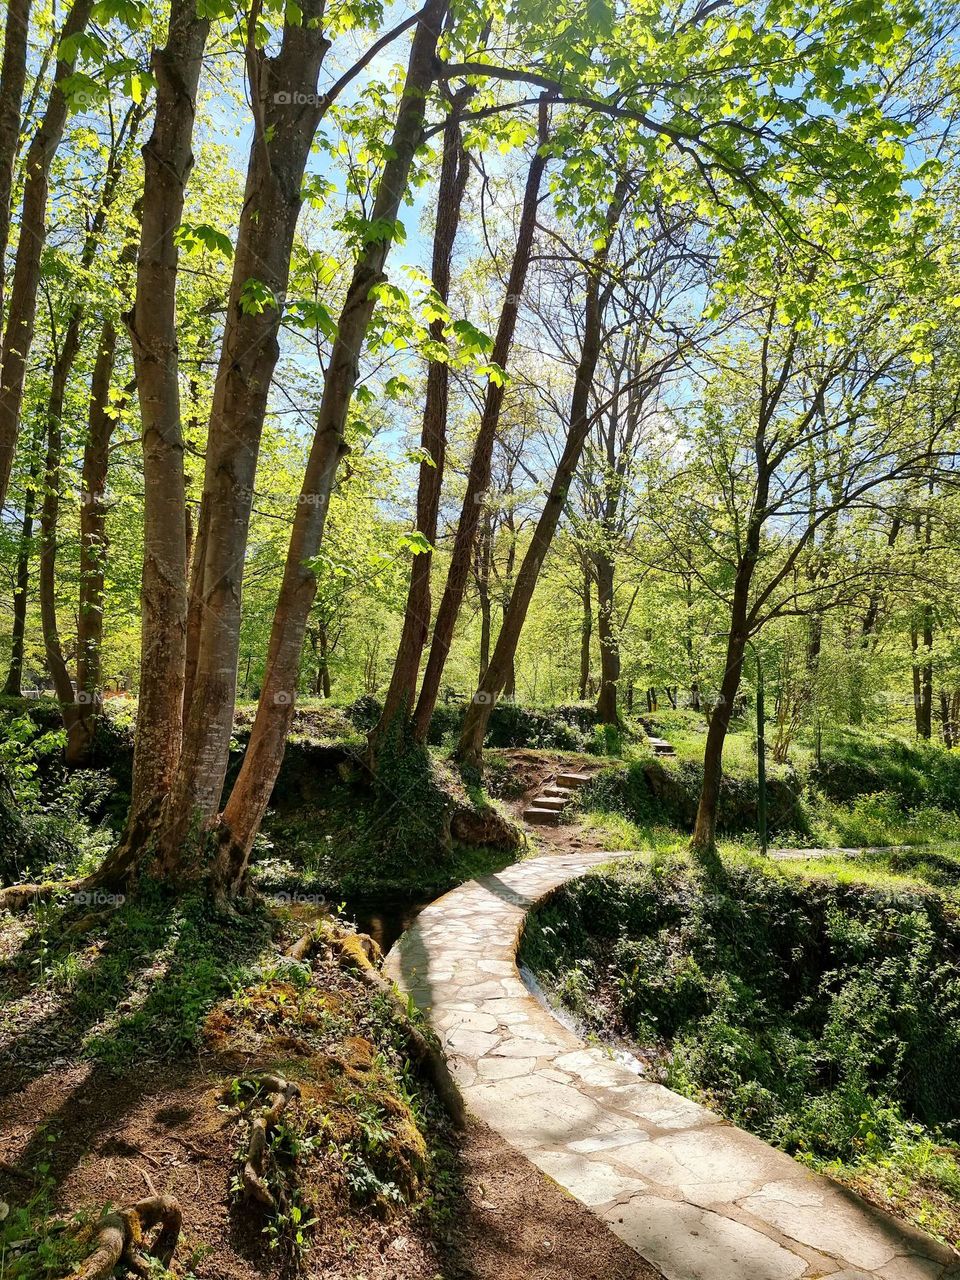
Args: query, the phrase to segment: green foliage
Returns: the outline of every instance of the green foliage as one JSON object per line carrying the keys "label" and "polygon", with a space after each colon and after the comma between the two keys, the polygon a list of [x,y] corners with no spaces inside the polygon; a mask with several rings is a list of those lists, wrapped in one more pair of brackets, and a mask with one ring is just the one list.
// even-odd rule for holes
{"label": "green foliage", "polygon": [[[45,727],[59,719],[51,707],[49,716],[41,709],[26,713],[18,706],[8,712],[0,709],[0,885],[35,879],[53,879],[78,874],[97,865],[108,850],[113,833],[108,825],[99,825],[119,793],[116,781],[100,770],[67,771],[63,764],[64,735],[62,729]],[[110,728],[104,729],[104,750],[110,737]]]}
{"label": "green foliage", "polygon": [[[805,881],[755,865],[728,864],[725,888],[708,890],[679,863],[670,859],[623,873],[591,876],[568,887],[529,923],[523,955],[546,982],[601,1031],[622,1030],[663,1060],[666,1083],[704,1101],[765,1139],[818,1165],[834,1161],[856,1170],[886,1162],[891,1170],[908,1169],[936,1147],[940,1163],[926,1163],[926,1175],[942,1194],[957,1198],[960,1191],[960,1085],[954,1065],[960,1048],[960,921],[956,901],[906,885],[839,884],[825,877]],[[960,1199],[953,1208],[954,1234],[960,1224]]]}

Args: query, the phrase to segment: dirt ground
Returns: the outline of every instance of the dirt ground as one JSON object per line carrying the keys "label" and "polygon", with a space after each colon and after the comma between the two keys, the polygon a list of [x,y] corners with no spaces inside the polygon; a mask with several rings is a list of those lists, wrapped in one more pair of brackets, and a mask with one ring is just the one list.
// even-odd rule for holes
{"label": "dirt ground", "polygon": [[[223,1076],[203,1070],[148,1072],[129,1080],[105,1080],[94,1067],[83,1065],[41,1076],[0,1104],[3,1158],[0,1164],[0,1195],[13,1205],[36,1188],[21,1171],[35,1166],[37,1155],[44,1153],[57,1188],[51,1200],[51,1213],[87,1210],[95,1214],[106,1205],[121,1205],[147,1194],[150,1188],[178,1197],[185,1216],[177,1265],[200,1280],[247,1280],[284,1275],[284,1263],[263,1246],[259,1217],[238,1213],[228,1190],[234,1117],[221,1104]],[[322,1223],[306,1259],[305,1275],[331,1280],[563,1280],[654,1280],[660,1274],[619,1241],[604,1224],[479,1122],[471,1121],[461,1148],[463,1198],[453,1239],[440,1247],[408,1221],[368,1219],[346,1239],[343,1222]]]}
{"label": "dirt ground", "polygon": [[596,1217],[485,1126],[472,1121],[462,1150],[467,1192],[467,1213],[459,1243],[478,1280],[606,1280],[654,1280],[662,1274],[625,1245]]}

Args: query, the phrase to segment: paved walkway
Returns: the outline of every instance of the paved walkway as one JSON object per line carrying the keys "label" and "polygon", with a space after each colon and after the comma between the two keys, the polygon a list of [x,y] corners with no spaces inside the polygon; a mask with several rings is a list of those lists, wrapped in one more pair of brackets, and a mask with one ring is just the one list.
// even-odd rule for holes
{"label": "paved walkway", "polygon": [[582,853],[535,858],[457,888],[425,909],[387,958],[387,971],[428,1013],[444,1044],[468,1107],[601,1218],[670,1280],[798,1280],[830,1276],[835,1280],[940,1280],[960,1276],[956,1255],[705,1109],[655,1083],[644,1081],[598,1046],[587,1046],[542,1008],[521,981],[514,961],[525,914],[558,885],[620,855]]}

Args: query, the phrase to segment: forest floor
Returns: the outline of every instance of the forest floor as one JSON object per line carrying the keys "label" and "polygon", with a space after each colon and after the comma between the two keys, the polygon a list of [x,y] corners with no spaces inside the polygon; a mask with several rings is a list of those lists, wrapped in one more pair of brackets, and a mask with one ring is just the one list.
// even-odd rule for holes
{"label": "forest floor", "polygon": [[[127,902],[94,912],[73,904],[0,920],[0,1129],[5,1135],[0,1171],[0,1201],[10,1207],[0,1226],[0,1271],[11,1280],[46,1280],[63,1274],[90,1252],[93,1228],[105,1208],[126,1205],[153,1191],[177,1197],[184,1214],[176,1263],[183,1280],[282,1280],[295,1274],[341,1280],[566,1280],[654,1280],[658,1274],[593,1215],[478,1120],[454,1132],[429,1084],[411,1069],[394,1017],[335,950],[322,947],[306,966],[287,963],[283,951],[303,932],[305,908],[266,908],[248,920],[212,924],[189,906]],[[287,1207],[274,1215],[246,1201],[240,1192],[252,1083],[266,1071],[298,1083],[300,1097],[272,1143],[270,1186]],[[576,827],[534,833],[537,845],[576,843]],[[532,754],[517,770],[545,768]]]}

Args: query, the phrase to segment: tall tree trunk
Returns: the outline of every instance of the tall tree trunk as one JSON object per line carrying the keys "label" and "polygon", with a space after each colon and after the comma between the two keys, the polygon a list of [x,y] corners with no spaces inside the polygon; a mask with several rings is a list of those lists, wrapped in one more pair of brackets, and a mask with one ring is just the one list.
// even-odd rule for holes
{"label": "tall tree trunk", "polygon": [[39,595],[42,627],[47,666],[51,676],[67,735],[67,758],[74,756],[77,719],[77,706],[74,687],[65,662],[59,635],[56,610],[56,564],[59,506],[59,491],[62,463],[62,417],[65,383],[62,360],[54,371],[47,417],[47,444],[44,474],[44,490],[41,508],[40,535]]}
{"label": "tall tree trunk", "polygon": [[[491,381],[487,388],[481,420],[474,448],[444,591],[435,621],[431,646],[414,716],[414,735],[418,741],[425,741],[439,692],[440,684],[467,583],[476,535],[482,510],[483,496],[489,485],[493,450],[505,388]],[[544,97],[539,108],[538,148],[529,166],[517,234],[517,242],[493,348],[492,360],[503,369],[507,366],[531,255],[542,181],[547,162],[545,147],[547,139],[548,107]]]}
{"label": "tall tree trunk", "polygon": [[[0,510],[5,504],[19,429],[27,362],[34,334],[42,255],[46,239],[46,210],[50,167],[63,135],[68,109],[61,83],[73,72],[75,55],[57,61],[47,109],[28,149],[20,223],[22,229],[14,264],[6,328],[0,353]],[[75,0],[63,26],[60,42],[85,30],[95,0]]]}
{"label": "tall tree trunk", "polygon": [[543,508],[518,573],[493,655],[485,676],[466,711],[457,748],[457,757],[461,762],[480,767],[484,737],[494,703],[503,689],[514,663],[517,647],[542,564],[552,542],[566,502],[568,489],[578,466],[593,420],[590,410],[590,401],[601,345],[604,289],[601,284],[606,265],[608,247],[626,197],[626,184],[621,181],[607,214],[606,235],[588,270],[586,286],[584,336],[572,392],[567,439]]}
{"label": "tall tree trunk", "polygon": [[331,678],[329,664],[329,653],[328,634],[326,624],[321,622],[317,628],[318,646],[318,691],[325,699],[329,700],[331,693]]}
{"label": "tall tree trunk", "polygon": [[[339,462],[346,451],[344,436],[348,411],[359,374],[359,358],[375,305],[374,287],[383,281],[390,239],[366,243],[359,255],[342,309],[326,375],[317,425],[295,518],[271,634],[263,688],[244,761],[223,814],[224,840],[215,879],[229,891],[239,885],[244,877],[251,848],[278,773],[292,714],[306,623],[316,591],[316,577],[310,565],[321,544],[326,514]],[[416,28],[390,149],[377,189],[371,219],[382,224],[394,222],[407,189],[412,161],[422,141],[426,97],[436,73],[436,50],[447,12],[448,0],[427,0]]]}
{"label": "tall tree trunk", "polygon": [[10,663],[3,691],[7,696],[22,697],[22,683],[25,647],[26,619],[29,590],[30,560],[32,548],[37,489],[44,469],[41,454],[42,440],[36,440],[34,446],[26,488],[18,547],[15,590],[13,600],[13,610]]}
{"label": "tall tree trunk", "polygon": [[[189,834],[207,831],[219,811],[234,723],[240,636],[242,580],[259,451],[271,382],[279,355],[278,334],[289,277],[294,239],[302,205],[303,176],[323,107],[316,85],[329,43],[321,30],[323,0],[311,0],[285,23],[281,47],[273,58],[260,51],[250,54],[255,123],[207,444],[204,484],[193,562],[203,568],[197,584],[203,609],[181,754],[163,818],[160,845],[161,867],[172,875],[180,874]],[[253,306],[247,295],[252,280],[263,296]]]}
{"label": "tall tree trunk", "polygon": [[[60,469],[62,465],[62,420],[67,387],[82,341],[82,323],[85,311],[84,299],[77,297],[70,306],[61,345],[52,369],[47,410],[47,437],[48,443],[46,491],[41,520],[41,613],[46,608],[43,627],[48,665],[52,673],[67,732],[66,760],[68,764],[78,765],[86,758],[92,740],[84,736],[89,725],[82,713],[86,698],[79,695],[79,683],[75,692],[67,674],[57,629],[54,598],[58,529]],[[136,104],[129,113],[109,157],[99,204],[87,232],[79,260],[81,271],[89,269],[95,260],[110,210],[116,196],[126,154],[143,118],[143,109]],[[129,261],[130,249],[126,247],[120,261]],[[50,575],[51,582],[45,585],[44,574]]]}
{"label": "tall tree trunk", "polygon": [[129,833],[133,834],[143,815],[155,813],[171,782],[181,746],[186,582],[184,451],[180,407],[176,305],[178,255],[175,234],[182,218],[186,184],[193,166],[192,140],[198,87],[210,20],[199,16],[194,0],[172,0],[166,47],[153,53],[152,66],[158,84],[154,131],[143,149],[144,171],[143,213],[134,307],[128,318],[142,424],[144,483],[144,547],[141,592],[141,667]]}
{"label": "tall tree trunk", "polygon": [[941,723],[944,745],[948,751],[954,746],[950,713],[950,703],[948,695],[945,690],[941,690],[939,697],[940,705]]}
{"label": "tall tree trunk", "polygon": [[8,0],[4,37],[3,65],[0,74],[0,318],[3,313],[4,297],[5,259],[9,238],[13,181],[22,119],[21,113],[26,77],[30,6],[30,0]]}
{"label": "tall tree trunk", "polygon": [[582,611],[580,651],[579,699],[584,702],[589,695],[591,648],[593,625],[592,602],[592,583],[593,579],[589,563],[585,557],[584,562],[581,598],[582,602]]}
{"label": "tall tree trunk", "polygon": [[106,531],[106,489],[109,459],[109,447],[116,420],[113,406],[110,402],[110,389],[115,359],[117,335],[113,320],[107,319],[102,327],[92,379],[88,416],[88,429],[82,464],[82,495],[80,511],[80,578],[77,641],[77,730],[75,736],[75,751],[70,763],[81,764],[88,760],[102,707],[102,649],[105,595],[105,570],[108,546]]}
{"label": "tall tree trunk", "polygon": [[692,839],[692,848],[711,865],[716,866],[715,854],[717,819],[722,771],[722,755],[742,674],[748,633],[746,615],[754,561],[741,564],[735,584],[724,670],[718,698],[709,720],[704,755],[702,787]]}
{"label": "tall tree trunk", "polygon": [[[864,647],[868,647],[875,642],[876,631],[879,618],[881,601],[881,589],[877,587],[871,591],[861,624],[861,640]],[[894,516],[887,537],[887,549],[892,549],[898,539],[902,526],[902,520],[900,516]]]}
{"label": "tall tree trunk", "polygon": [[[918,737],[929,740],[932,734],[933,675],[931,656],[933,645],[933,631],[932,610],[930,604],[924,604],[922,614],[922,626],[919,633],[915,627],[911,633],[914,654],[913,677],[916,733]],[[916,660],[922,654],[922,661]]]}
{"label": "tall tree trunk", "polygon": [[[371,756],[398,712],[408,717],[413,707],[420,664],[429,629],[431,613],[431,577],[445,462],[449,372],[447,360],[432,361],[428,371],[420,444],[429,459],[420,463],[417,499],[417,528],[429,542],[431,550],[413,556],[401,637],[381,717],[370,736]],[[469,161],[462,143],[459,120],[462,110],[475,89],[470,87],[456,94],[444,129],[443,151],[437,197],[431,273],[433,288],[445,304],[449,297],[451,262],[469,170]],[[430,335],[434,342],[444,342],[444,323],[439,318],[430,324]]]}
{"label": "tall tree trunk", "polygon": [[598,592],[598,635],[601,663],[601,685],[597,705],[598,718],[602,724],[614,725],[619,722],[617,698],[621,667],[619,640],[616,631],[614,587],[614,561],[602,550],[596,557]]}
{"label": "tall tree trunk", "polygon": [[479,678],[481,681],[489,663],[491,636],[492,610],[490,588],[490,578],[493,532],[490,513],[487,512],[484,527],[477,550],[477,559],[476,580],[479,599],[481,622],[479,665]]}

